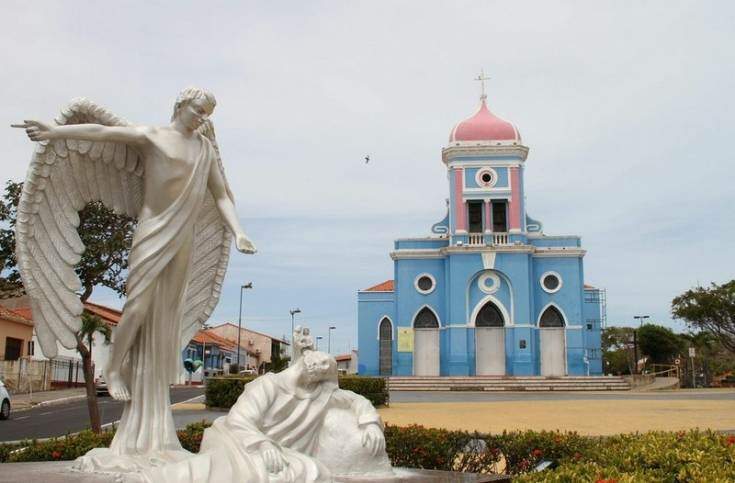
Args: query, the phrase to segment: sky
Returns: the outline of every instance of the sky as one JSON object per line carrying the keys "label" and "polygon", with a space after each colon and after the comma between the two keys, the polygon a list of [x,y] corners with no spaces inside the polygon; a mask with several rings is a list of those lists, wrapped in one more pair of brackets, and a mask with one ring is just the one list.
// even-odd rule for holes
{"label": "sky", "polygon": [[[735,138],[735,5],[731,2],[649,1],[645,2],[339,1],[226,2],[222,1],[32,2],[4,1],[0,37],[0,86],[4,95],[0,115],[5,125],[24,119],[51,120],[72,97],[86,96],[136,124],[167,124],[177,91],[192,84],[211,89],[219,100],[213,120],[241,223],[260,251],[255,256],[232,254],[222,298],[210,322],[238,321],[239,285],[252,281],[255,288],[244,293],[243,324],[278,337],[290,332],[289,308],[302,309],[296,320],[327,340],[327,327],[332,326],[332,353],[341,353],[356,345],[356,291],[393,277],[389,255],[394,238],[429,235],[430,225],[444,217],[448,187],[441,152],[453,125],[476,110],[481,86],[472,79],[485,69],[489,108],[517,125],[530,152],[525,166],[528,214],[543,221],[546,234],[580,234],[585,250],[585,281],[607,289],[608,325],[633,325],[633,315],[650,314],[651,320],[683,331],[684,324],[670,319],[670,299],[693,286],[730,280],[735,266],[731,143]],[[23,180],[32,148],[21,131],[0,128],[2,179]],[[118,306],[122,301],[100,288],[92,300]]]}

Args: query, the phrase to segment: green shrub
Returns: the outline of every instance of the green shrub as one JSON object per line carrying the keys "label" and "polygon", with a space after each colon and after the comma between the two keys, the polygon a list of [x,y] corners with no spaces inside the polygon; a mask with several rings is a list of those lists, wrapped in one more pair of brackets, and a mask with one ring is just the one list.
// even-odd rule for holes
{"label": "green shrub", "polygon": [[452,431],[441,429],[434,429],[416,425],[401,427],[386,425],[385,431],[386,445],[387,452],[393,466],[479,473],[489,473],[494,471],[500,458],[500,452],[498,448],[490,446],[482,442],[485,436],[481,434],[462,431]]}
{"label": "green shrub", "polygon": [[[238,376],[236,377],[215,377],[207,379],[205,393],[205,404],[209,407],[228,409],[234,405],[242,392],[245,385],[257,376]],[[340,388],[352,391],[365,397],[375,406],[386,405],[389,398],[386,378],[373,377],[345,376],[339,378]]]}
{"label": "green shrub", "polygon": [[[426,428],[419,426],[399,427],[387,425],[385,431],[387,452],[394,466],[479,473],[494,473],[500,471],[514,475],[514,482],[568,482],[587,481],[613,483],[654,482],[720,482],[735,481],[735,436],[710,431],[654,432],[603,437],[587,437],[572,433],[521,431],[494,435]],[[93,448],[108,446],[114,434],[111,430],[97,436],[89,430],[77,434],[40,442],[36,441],[0,445],[0,462],[72,460]],[[177,433],[184,448],[195,453],[199,451],[203,433],[209,423],[193,423]],[[535,473],[530,470],[542,459],[556,461],[558,468]]]}
{"label": "green shrub", "polygon": [[244,385],[253,380],[258,376],[238,376],[234,377],[214,377],[206,379],[205,396],[205,403],[207,407],[228,409],[233,406],[243,391]]}
{"label": "green shrub", "polygon": [[384,377],[380,377],[345,376],[339,378],[339,388],[349,390],[365,397],[376,407],[389,404],[389,395],[387,381]]}

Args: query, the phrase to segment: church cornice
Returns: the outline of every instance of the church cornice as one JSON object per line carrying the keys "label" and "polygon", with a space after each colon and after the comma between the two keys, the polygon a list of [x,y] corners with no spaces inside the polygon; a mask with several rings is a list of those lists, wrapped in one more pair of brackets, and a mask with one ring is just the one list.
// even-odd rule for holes
{"label": "church cornice", "polygon": [[531,245],[523,244],[513,244],[515,245],[492,246],[452,246],[434,249],[400,249],[389,252],[392,260],[411,259],[430,259],[445,258],[450,255],[463,254],[490,253],[509,253],[530,254],[534,257],[541,258],[557,258],[561,257],[578,258],[582,258],[586,254],[586,250],[574,247],[564,248],[565,247],[543,248],[535,247]]}
{"label": "church cornice", "polygon": [[447,165],[457,157],[466,156],[509,157],[514,157],[518,158],[518,162],[525,162],[529,151],[528,147],[521,145],[501,145],[497,146],[487,145],[478,145],[474,146],[468,145],[461,145],[459,146],[450,146],[442,149],[442,161]]}

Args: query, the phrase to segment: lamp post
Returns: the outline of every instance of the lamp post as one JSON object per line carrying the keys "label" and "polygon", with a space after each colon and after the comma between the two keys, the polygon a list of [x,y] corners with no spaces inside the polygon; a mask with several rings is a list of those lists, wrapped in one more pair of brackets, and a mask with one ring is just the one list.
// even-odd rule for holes
{"label": "lamp post", "polygon": [[291,316],[291,334],[289,339],[291,342],[291,361],[293,361],[294,357],[293,337],[294,327],[294,318],[295,314],[300,313],[302,312],[299,308],[295,308],[290,310],[289,311],[289,312]]}
{"label": "lamp post", "polygon": [[316,349],[318,352],[319,348],[319,341],[323,339],[323,337],[321,336],[317,336],[316,339]]}
{"label": "lamp post", "polygon": [[[638,329],[634,328],[634,351],[635,363],[634,372],[638,374],[638,349],[637,334],[637,330]],[[642,325],[644,320],[650,318],[650,315],[637,315],[633,317],[633,318],[639,321],[639,329]]]}
{"label": "lamp post", "polygon": [[329,326],[328,331],[328,352],[331,356],[331,331],[337,328],[334,326]]}
{"label": "lamp post", "polygon": [[252,281],[241,285],[240,297],[239,316],[238,323],[237,354],[237,368],[238,374],[241,370],[240,362],[241,344],[242,317],[242,311],[243,293],[245,289],[252,289],[253,287]]}

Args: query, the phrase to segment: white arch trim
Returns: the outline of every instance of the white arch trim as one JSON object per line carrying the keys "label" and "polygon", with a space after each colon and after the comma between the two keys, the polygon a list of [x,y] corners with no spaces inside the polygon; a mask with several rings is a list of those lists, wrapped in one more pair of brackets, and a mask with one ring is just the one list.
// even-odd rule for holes
{"label": "white arch trim", "polygon": [[540,328],[540,320],[542,316],[547,309],[552,306],[557,309],[562,316],[564,324],[564,329],[569,328],[568,318],[562,308],[554,302],[549,302],[540,310],[537,317],[536,326]]}
{"label": "white arch trim", "polygon": [[488,295],[481,299],[478,303],[474,308],[471,315],[470,319],[468,323],[468,327],[476,327],[475,321],[477,316],[484,305],[488,302],[493,302],[497,306],[501,313],[504,319],[504,327],[507,327],[513,325],[509,314],[507,310],[500,300],[492,295]]}
{"label": "white arch trim", "polygon": [[417,309],[413,315],[412,320],[412,324],[411,326],[413,330],[415,322],[415,321],[418,314],[424,308],[428,308],[435,316],[437,320],[439,327],[437,328],[442,328],[443,325],[439,316],[435,310],[429,305],[428,304],[424,304]]}
{"label": "white arch trim", "polygon": [[395,340],[394,329],[394,325],[392,320],[388,315],[384,315],[380,317],[379,316],[377,323],[377,340],[380,341],[380,326],[383,320],[387,318],[390,323],[391,327],[391,340]]}
{"label": "white arch trim", "polygon": [[[514,326],[514,290],[510,278],[503,272],[494,268],[492,269],[484,269],[475,273],[469,278],[465,288],[465,298],[466,316],[469,316],[467,327],[474,327],[474,315],[470,313],[470,290],[472,286],[479,278],[484,273],[490,271],[499,276],[501,280],[507,284],[510,300],[510,316],[506,316],[507,312],[502,313],[506,318],[506,326]],[[487,297],[485,297],[479,302],[480,306]],[[498,303],[497,305],[504,307],[502,304]],[[503,287],[498,286],[498,291]]]}

